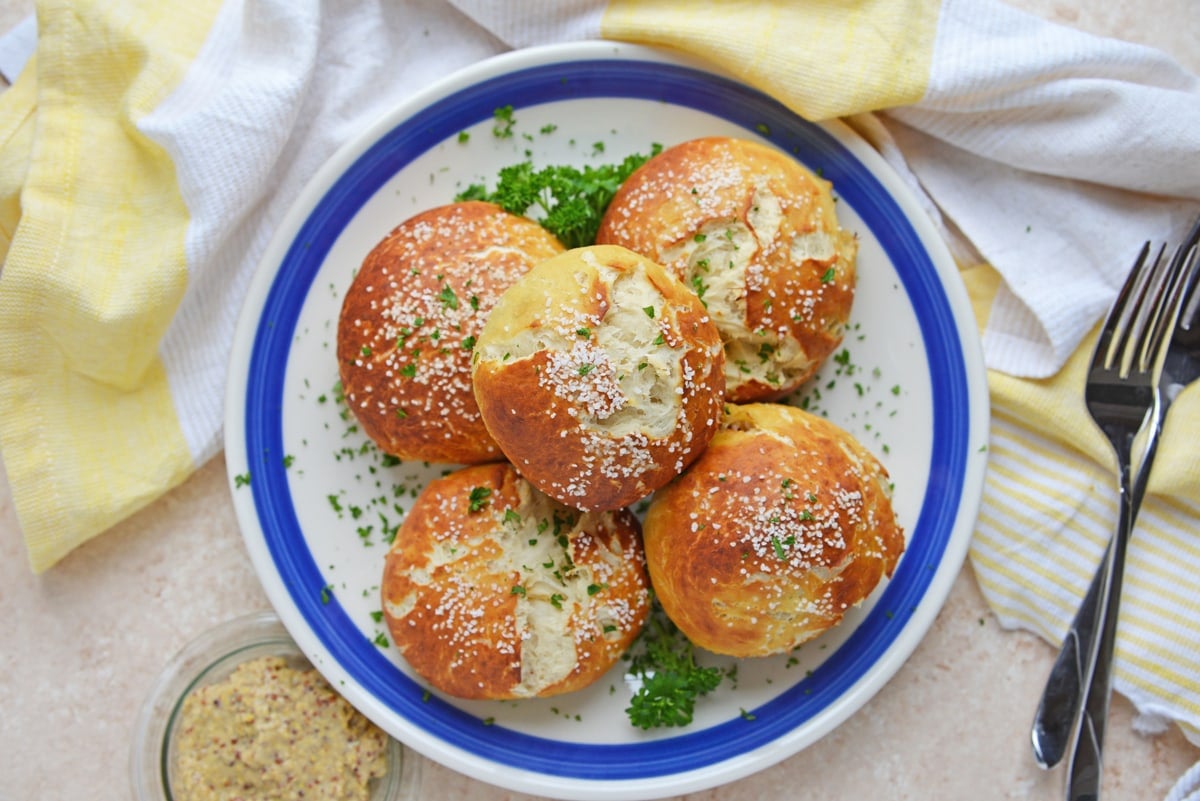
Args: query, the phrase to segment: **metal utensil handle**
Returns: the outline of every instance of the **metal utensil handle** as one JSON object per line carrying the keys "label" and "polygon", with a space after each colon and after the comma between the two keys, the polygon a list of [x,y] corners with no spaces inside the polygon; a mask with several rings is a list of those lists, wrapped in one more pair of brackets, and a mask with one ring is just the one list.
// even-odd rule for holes
{"label": "metal utensil handle", "polygon": [[[1129,495],[1122,493],[1118,521],[1118,530],[1110,540],[1065,637],[1049,676],[1036,712],[1031,732],[1033,750],[1038,763],[1045,768],[1055,767],[1065,755],[1073,727],[1083,708],[1084,690],[1100,649],[1099,637],[1104,627],[1104,600],[1113,557],[1113,543],[1119,539],[1127,539],[1128,533],[1118,531],[1125,524],[1131,532],[1145,493],[1149,470],[1139,470]],[[1157,447],[1158,431],[1151,431],[1142,463],[1147,464],[1152,461]],[[1157,415],[1154,426],[1160,429],[1161,415]]]}
{"label": "metal utensil handle", "polygon": [[1111,691],[1113,655],[1115,646],[1128,533],[1132,528],[1132,509],[1122,509],[1130,514],[1124,518],[1126,528],[1125,537],[1120,530],[1111,543],[1106,568],[1107,578],[1104,582],[1104,601],[1099,635],[1089,676],[1085,684],[1073,753],[1068,764],[1067,801],[1099,801],[1102,778],[1103,748]]}
{"label": "metal utensil handle", "polygon": [[1057,765],[1065,755],[1072,727],[1082,705],[1082,690],[1085,685],[1083,674],[1087,654],[1092,652],[1097,642],[1097,632],[1101,623],[1098,617],[1102,607],[1100,603],[1112,544],[1111,538],[1101,561],[1067,631],[1049,675],[1036,711],[1031,733],[1034,756],[1040,766],[1048,769]]}

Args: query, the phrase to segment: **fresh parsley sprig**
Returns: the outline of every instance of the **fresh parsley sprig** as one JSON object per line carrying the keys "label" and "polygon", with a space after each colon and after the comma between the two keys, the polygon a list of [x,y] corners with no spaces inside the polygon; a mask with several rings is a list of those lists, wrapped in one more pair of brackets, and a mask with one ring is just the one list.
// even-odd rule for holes
{"label": "fresh parsley sprig", "polygon": [[626,712],[632,724],[643,729],[685,726],[693,722],[696,699],[716,689],[727,675],[721,668],[700,666],[696,660],[695,647],[667,617],[655,601],[647,623],[630,653],[628,673],[641,679],[641,686],[633,696]]}
{"label": "fresh parsley sprig", "polygon": [[511,213],[532,216],[569,248],[592,245],[603,215],[617,190],[633,171],[662,150],[662,145],[654,144],[649,155],[632,154],[619,163],[578,168],[568,165],[554,165],[536,169],[530,160],[500,168],[495,188],[489,192],[483,184],[473,184],[455,197],[456,201],[479,200],[492,202]]}

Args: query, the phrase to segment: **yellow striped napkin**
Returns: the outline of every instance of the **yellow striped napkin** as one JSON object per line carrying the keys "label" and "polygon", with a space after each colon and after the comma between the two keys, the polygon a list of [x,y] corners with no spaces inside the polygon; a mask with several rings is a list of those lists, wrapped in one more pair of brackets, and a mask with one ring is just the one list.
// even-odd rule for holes
{"label": "yellow striped napkin", "polygon": [[[981,326],[995,413],[986,494],[970,560],[989,601],[1005,625],[1026,627],[1058,643],[1116,517],[1110,457],[1081,404],[1082,373],[1093,333],[1142,240],[1177,233],[1200,195],[1200,171],[1177,168],[1200,149],[1200,81],[1159,52],[1066,30],[989,0],[694,2],[452,0],[449,5],[303,0],[38,0],[38,55],[0,102],[0,410],[0,445],[33,568],[39,571],[175,485],[219,449],[225,361],[242,290],[289,200],[336,147],[388,107],[448,72],[510,47],[602,37],[673,47],[707,59],[813,120],[846,115],[922,194],[958,256]],[[1149,727],[1176,720],[1200,744],[1200,615],[1193,577],[1200,574],[1200,470],[1187,434],[1200,426],[1200,387],[1176,400],[1131,550],[1116,680]]]}
{"label": "yellow striped napkin", "polygon": [[[1115,526],[1118,505],[1113,458],[1107,442],[1090,421],[1082,401],[1082,389],[1095,338],[1093,331],[1055,378],[1039,381],[1016,379],[991,370],[989,380],[993,414],[984,502],[971,545],[970,560],[986,598],[1003,625],[1031,630],[1054,644],[1060,643]],[[1148,733],[1177,720],[1191,741],[1200,743],[1200,584],[1200,463],[1192,436],[1200,422],[1200,384],[1194,384],[1177,398],[1168,416],[1150,484],[1128,553],[1116,655],[1115,688],[1133,701],[1140,714],[1135,724]],[[982,265],[963,273],[979,318],[983,323],[1000,280],[994,270]]]}
{"label": "yellow striped napkin", "polygon": [[37,53],[0,101],[0,436],[0,447],[33,570],[46,570],[77,546],[162,496],[220,450],[227,358],[243,291],[276,222],[316,168],[344,141],[401,99],[453,69],[498,53],[496,41],[448,7],[245,0],[37,0]]}
{"label": "yellow striped napkin", "polygon": [[219,3],[215,0],[183,3],[133,2],[92,4],[64,1],[39,3],[39,53],[0,100],[0,253],[4,258],[0,291],[0,444],[34,569],[44,569],[92,533],[106,529],[184,480],[214,449],[193,455],[184,438],[161,345],[190,282],[183,243],[190,216],[175,180],[175,166],[162,148],[138,132],[135,124],[174,89],[203,42]]}

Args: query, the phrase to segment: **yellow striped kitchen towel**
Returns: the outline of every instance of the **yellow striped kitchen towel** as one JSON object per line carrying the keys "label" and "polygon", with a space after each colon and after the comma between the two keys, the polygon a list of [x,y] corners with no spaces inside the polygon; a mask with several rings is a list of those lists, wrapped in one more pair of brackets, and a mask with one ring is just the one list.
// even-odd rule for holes
{"label": "yellow striped kitchen towel", "polygon": [[218,2],[167,4],[149,0],[120,4],[62,1],[39,5],[39,54],[3,98],[0,131],[4,265],[0,285],[0,444],[35,570],[46,567],[81,540],[81,531],[102,531],[186,478],[195,467],[172,397],[171,379],[160,348],[189,284],[183,244],[189,215],[174,179],[174,166],[163,149],[136,131],[136,123],[174,89],[202,43]]}
{"label": "yellow striped kitchen towel", "polygon": [[[985,497],[970,549],[970,562],[989,604],[1004,625],[1031,630],[1054,644],[1060,643],[1114,528],[1118,505],[1112,451],[1088,417],[1081,394],[1095,338],[1094,331],[1054,378],[1042,380],[1017,379],[992,370],[989,374],[992,420]],[[1200,597],[1195,579],[1200,573],[1200,468],[1194,437],[1200,429],[1200,382],[1178,395],[1165,422],[1163,438],[1127,557],[1114,680],[1115,689],[1133,701],[1140,714],[1134,725],[1152,733],[1177,720],[1191,741],[1200,743]],[[1000,282],[996,272],[983,265],[963,273],[977,312],[983,322]]]}
{"label": "yellow striped kitchen towel", "polygon": [[497,53],[496,41],[449,8],[267,0],[37,0],[37,53],[0,99],[0,425],[0,449],[33,570],[46,570],[76,547],[160,497],[220,451],[227,358],[244,289],[276,222],[316,168],[346,139],[390,106],[450,70]]}

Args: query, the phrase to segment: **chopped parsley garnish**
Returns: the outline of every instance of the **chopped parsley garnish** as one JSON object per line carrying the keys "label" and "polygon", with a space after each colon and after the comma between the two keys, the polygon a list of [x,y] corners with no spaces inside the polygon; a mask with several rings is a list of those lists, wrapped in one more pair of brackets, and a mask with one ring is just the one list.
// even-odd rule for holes
{"label": "chopped parsley garnish", "polygon": [[514,113],[513,105],[506,105],[494,109],[493,114],[494,121],[493,132],[494,136],[501,139],[512,138],[513,134],[513,130],[516,120]]}
{"label": "chopped parsley garnish", "polygon": [[771,543],[776,557],[781,561],[787,559],[787,554],[781,541],[775,536],[771,536]]}
{"label": "chopped parsley garnish", "polygon": [[492,494],[492,489],[487,487],[479,486],[471,489],[468,498],[469,503],[468,508],[470,512],[476,512],[480,511],[487,505]]}

